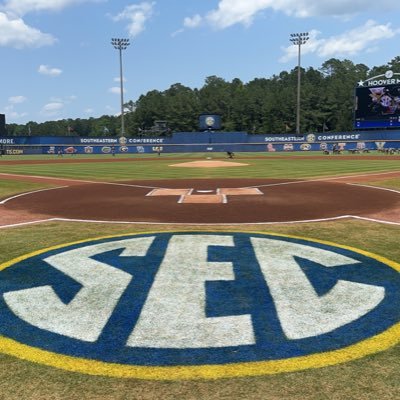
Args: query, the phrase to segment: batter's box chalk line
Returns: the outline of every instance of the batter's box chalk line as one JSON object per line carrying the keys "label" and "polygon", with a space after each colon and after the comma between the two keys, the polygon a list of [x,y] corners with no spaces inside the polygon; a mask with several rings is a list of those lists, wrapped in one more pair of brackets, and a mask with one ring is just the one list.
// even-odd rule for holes
{"label": "batter's box chalk line", "polygon": [[259,195],[265,194],[257,188],[253,187],[248,188],[217,188],[213,194],[214,190],[205,190],[183,189],[171,189],[159,188],[151,190],[146,196],[179,196],[178,204],[226,204],[228,201],[227,196]]}

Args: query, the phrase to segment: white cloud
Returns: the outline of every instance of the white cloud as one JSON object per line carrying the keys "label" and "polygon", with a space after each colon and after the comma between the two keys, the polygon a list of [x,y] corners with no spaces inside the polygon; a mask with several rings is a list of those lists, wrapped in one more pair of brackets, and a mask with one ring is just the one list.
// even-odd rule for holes
{"label": "white cloud", "polygon": [[26,117],[29,114],[25,112],[20,113],[14,110],[11,111],[7,112],[7,117],[13,120],[14,120]]}
{"label": "white cloud", "polygon": [[192,17],[185,17],[183,22],[183,26],[184,28],[179,29],[172,33],[171,32],[171,37],[174,37],[184,32],[185,28],[190,29],[196,28],[202,25],[204,21],[204,18],[198,14],[197,14]]}
{"label": "white cloud", "polygon": [[[112,80],[114,80],[114,82],[116,82],[120,83],[121,80],[120,77],[116,77]],[[123,77],[123,82],[126,82],[127,81],[125,77]]]}
{"label": "white cloud", "polygon": [[60,102],[50,102],[43,106],[41,113],[47,116],[53,116],[60,115],[61,112],[64,108],[64,103]]}
{"label": "white cloud", "polygon": [[45,116],[48,117],[60,117],[65,109],[69,104],[76,99],[76,96],[72,95],[73,96],[67,96],[64,98],[56,97],[54,96],[50,98],[48,103],[43,106],[40,113]]}
{"label": "white cloud", "polygon": [[42,32],[25,24],[25,22],[20,18],[14,18],[5,13],[0,12],[0,46],[8,46],[20,49],[27,47],[40,47],[54,44],[56,40],[53,36]]}
{"label": "white cloud", "polygon": [[212,10],[203,17],[199,16],[185,18],[184,24],[190,24],[184,26],[197,27],[204,18],[209,24],[218,29],[223,29],[236,24],[241,24],[248,26],[252,24],[255,17],[264,11],[270,11],[281,12],[287,15],[291,15],[302,18],[316,16],[349,16],[363,11],[380,10],[393,10],[400,9],[400,3],[389,0],[382,0],[378,2],[374,0],[289,0],[220,0],[216,9]]}
{"label": "white cloud", "polygon": [[14,104],[19,104],[24,102],[28,99],[24,96],[20,96],[22,95],[18,96],[13,96],[8,98],[9,103]]}
{"label": "white cloud", "polygon": [[14,13],[18,15],[24,15],[30,12],[45,11],[59,11],[69,6],[95,0],[6,0],[2,8],[10,12]]}
{"label": "white cloud", "polygon": [[7,117],[14,120],[22,118],[28,115],[28,113],[24,112],[18,112],[14,109],[14,105],[13,104],[6,106],[4,109],[1,113],[3,113],[7,115]]}
{"label": "white cloud", "polygon": [[195,28],[199,26],[200,26],[203,21],[203,18],[198,14],[196,14],[196,15],[192,17],[188,17],[184,18],[184,24],[183,24],[185,28]]}
{"label": "white cloud", "polygon": [[319,57],[328,57],[335,54],[342,55],[350,55],[357,54],[362,51],[368,50],[369,47],[374,46],[379,42],[383,40],[392,38],[400,33],[400,29],[393,29],[390,23],[383,25],[378,25],[375,21],[369,20],[364,26],[356,28],[339,36],[333,37],[321,42],[319,46],[318,53]]}
{"label": "white cloud", "polygon": [[[111,93],[116,94],[120,94],[121,90],[120,87],[112,87],[107,90]],[[124,94],[126,92],[125,87],[123,90]]]}
{"label": "white cloud", "polygon": [[52,96],[50,99],[50,103],[63,103],[64,105],[69,104],[70,104],[77,99],[77,96],[73,95],[71,95],[63,98]]}
{"label": "white cloud", "polygon": [[46,104],[43,108],[43,110],[48,111],[56,111],[61,110],[64,106],[64,104],[60,102],[53,102]]}
{"label": "white cloud", "polygon": [[0,46],[7,46],[19,49],[27,47],[40,47],[54,44],[57,39],[50,34],[43,33],[39,30],[26,24],[26,23],[21,17],[31,12],[48,11],[59,11],[69,6],[86,2],[95,2],[100,0],[5,0],[0,6]]}
{"label": "white cloud", "polygon": [[54,77],[59,76],[62,72],[62,70],[58,68],[52,68],[46,65],[40,65],[38,69],[38,72],[41,74],[50,76]]}
{"label": "white cloud", "polygon": [[145,28],[145,24],[149,18],[153,15],[154,5],[155,7],[155,2],[141,2],[143,3],[130,5],[124,8],[122,12],[111,18],[117,22],[124,20],[129,20],[127,27],[130,37],[135,37],[141,33]]}
{"label": "white cloud", "polygon": [[175,31],[170,34],[171,37],[175,37],[180,34],[184,32],[184,29],[179,29]]}
{"label": "white cloud", "polygon": [[249,0],[245,1],[235,0],[221,0],[218,5],[218,8],[209,12],[206,16],[208,23],[219,29],[223,29],[235,24],[240,23],[247,26],[251,24],[256,14],[268,8],[272,8],[284,0]]}
{"label": "white cloud", "polygon": [[[319,39],[320,32],[315,30],[310,31],[309,35],[310,39],[306,44],[302,46],[302,54],[313,53],[322,58],[335,57],[343,57],[352,56],[362,52],[368,51],[382,41],[393,37],[400,34],[400,29],[393,29],[390,23],[382,25],[375,22],[376,21],[369,20],[362,26],[353,29],[342,34],[325,39]],[[297,57],[298,50],[297,46],[292,45],[282,49],[285,54],[281,57],[280,61],[285,62]]]}

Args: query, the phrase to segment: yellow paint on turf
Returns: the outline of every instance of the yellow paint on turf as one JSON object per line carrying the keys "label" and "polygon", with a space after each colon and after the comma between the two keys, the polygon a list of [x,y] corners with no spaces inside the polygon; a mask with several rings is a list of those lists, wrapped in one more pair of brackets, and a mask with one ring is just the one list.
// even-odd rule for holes
{"label": "yellow paint on turf", "polygon": [[[382,333],[342,349],[311,355],[278,360],[214,365],[161,367],[148,366],[136,366],[110,363],[58,354],[23,344],[11,339],[0,336],[0,352],[26,360],[62,369],[86,374],[125,378],[134,378],[152,380],[212,379],[275,374],[328,366],[346,362],[385,350],[400,342],[400,322]],[[299,239],[349,250],[367,256],[387,265],[400,273],[400,264],[375,254],[348,246],[340,245],[327,241],[318,240],[297,236],[277,234],[270,232],[245,232],[249,234],[273,235],[279,237]],[[51,247],[27,254],[0,265],[0,271],[28,258],[50,251],[73,245],[99,240],[127,236],[131,234],[121,234],[94,238]],[[142,232],[134,235],[169,233],[165,231],[161,232]],[[240,231],[229,230],[225,233],[239,233]]]}

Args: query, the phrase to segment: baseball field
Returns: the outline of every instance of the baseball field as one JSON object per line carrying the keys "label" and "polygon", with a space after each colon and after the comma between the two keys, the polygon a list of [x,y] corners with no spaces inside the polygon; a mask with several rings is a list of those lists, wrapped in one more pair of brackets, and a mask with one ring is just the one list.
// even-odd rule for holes
{"label": "baseball field", "polygon": [[400,156],[380,154],[338,155],[238,153],[233,160],[221,153],[164,154],[160,155],[10,156],[0,158],[0,399],[399,399],[400,395]]}

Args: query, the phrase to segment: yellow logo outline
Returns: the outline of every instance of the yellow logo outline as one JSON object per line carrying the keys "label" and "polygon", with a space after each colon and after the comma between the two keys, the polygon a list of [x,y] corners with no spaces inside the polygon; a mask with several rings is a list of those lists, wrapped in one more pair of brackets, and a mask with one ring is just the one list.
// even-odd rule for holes
{"label": "yellow logo outline", "polygon": [[[291,372],[334,365],[354,360],[389,349],[400,342],[400,322],[380,334],[371,337],[344,348],[326,352],[286,359],[213,365],[185,366],[165,366],[161,367],[125,365],[63,355],[44,350],[20,343],[12,339],[0,336],[0,353],[14,356],[20,359],[75,372],[87,374],[123,378],[132,378],[152,380],[212,379],[267,375]],[[278,234],[271,232],[247,232],[228,230],[221,233],[244,233],[249,234],[272,235],[277,237],[299,239],[344,249],[369,257],[387,265],[400,273],[400,264],[375,254],[349,246],[341,245],[332,242],[291,235]],[[163,231],[161,232],[151,232],[129,233],[92,238],[46,248],[23,255],[0,265],[0,272],[19,262],[46,252],[70,246],[99,240],[146,234],[173,233],[179,231]]]}

